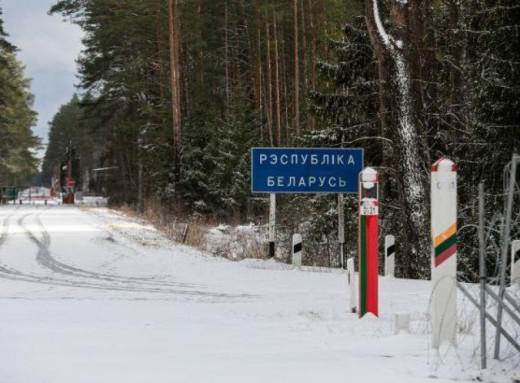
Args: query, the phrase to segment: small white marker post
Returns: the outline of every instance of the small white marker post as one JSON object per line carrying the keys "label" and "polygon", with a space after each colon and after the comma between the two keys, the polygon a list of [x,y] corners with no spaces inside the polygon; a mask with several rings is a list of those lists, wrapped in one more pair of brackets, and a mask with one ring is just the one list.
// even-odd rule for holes
{"label": "small white marker post", "polygon": [[355,277],[354,260],[351,256],[347,261],[347,277],[348,287],[350,295],[350,309],[352,313],[357,313],[357,301],[356,286]]}
{"label": "small white marker post", "polygon": [[276,194],[272,193],[270,195],[270,199],[269,222],[269,257],[274,259],[275,253],[275,236],[276,214]]}
{"label": "small white marker post", "polygon": [[511,287],[515,284],[520,288],[520,240],[513,240],[511,246]]}
{"label": "small white marker post", "polygon": [[454,345],[456,344],[457,304],[456,295],[457,291],[456,284],[457,250],[457,175],[455,163],[446,158],[441,158],[431,166],[431,225],[432,241],[431,256],[432,278],[432,345],[434,349],[438,349],[441,343],[445,340]]}
{"label": "small white marker post", "polygon": [[292,249],[293,247],[292,256],[292,264],[294,268],[301,268],[302,264],[302,235],[298,233],[294,233],[296,234],[293,234],[293,243]]}
{"label": "small white marker post", "polygon": [[394,334],[396,335],[400,333],[401,331],[410,332],[410,317],[409,313],[395,313],[394,316]]}
{"label": "small white marker post", "polygon": [[339,264],[341,268],[345,268],[345,233],[344,210],[344,195],[340,193],[338,196],[338,232],[339,254]]}
{"label": "small white marker post", "polygon": [[389,276],[394,277],[395,275],[395,237],[392,235],[386,235],[385,238],[385,276]]}

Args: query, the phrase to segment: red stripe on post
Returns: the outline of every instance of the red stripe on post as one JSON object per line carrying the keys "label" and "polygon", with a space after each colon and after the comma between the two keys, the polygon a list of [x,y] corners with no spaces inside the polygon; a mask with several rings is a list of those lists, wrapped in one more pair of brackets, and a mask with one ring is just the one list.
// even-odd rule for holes
{"label": "red stripe on post", "polygon": [[457,244],[453,244],[452,246],[447,249],[442,253],[439,256],[435,257],[435,267],[437,267],[449,258],[454,254],[456,253],[457,249]]}
{"label": "red stripe on post", "polygon": [[[431,170],[436,172],[437,170],[438,172],[438,167],[440,163],[441,162],[445,160],[449,160],[448,158],[444,157],[443,157],[438,160],[432,165]],[[453,171],[457,171],[457,167],[453,162],[451,170]]]}

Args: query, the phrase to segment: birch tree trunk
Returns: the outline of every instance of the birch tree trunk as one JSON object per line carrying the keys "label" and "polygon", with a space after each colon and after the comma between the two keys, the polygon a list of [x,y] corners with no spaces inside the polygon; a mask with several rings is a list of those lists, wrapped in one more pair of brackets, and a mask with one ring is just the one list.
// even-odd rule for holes
{"label": "birch tree trunk", "polygon": [[[387,60],[391,65],[389,79],[381,78],[382,86],[389,88],[389,94],[394,95],[391,100],[391,110],[394,117],[391,135],[394,143],[395,154],[394,165],[396,169],[401,215],[403,223],[403,252],[405,268],[404,272],[407,277],[427,276],[429,271],[429,234],[427,180],[427,169],[424,161],[425,155],[423,141],[417,126],[417,119],[412,88],[412,76],[406,54],[411,45],[409,39],[410,34],[404,32],[397,38],[387,33],[383,24],[380,13],[378,0],[366,0],[366,19],[370,38],[379,60],[383,61]],[[406,0],[392,0],[391,6],[392,14],[392,20],[398,31],[406,31],[408,27],[407,12],[408,5]],[[385,102],[384,91],[381,96],[381,103]]]}

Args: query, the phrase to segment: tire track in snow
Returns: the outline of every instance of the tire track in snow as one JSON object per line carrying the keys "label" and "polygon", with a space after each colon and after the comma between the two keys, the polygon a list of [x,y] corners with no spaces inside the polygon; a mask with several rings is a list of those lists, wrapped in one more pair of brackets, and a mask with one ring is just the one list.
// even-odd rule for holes
{"label": "tire track in snow", "polygon": [[[158,293],[189,296],[194,297],[223,298],[247,298],[247,295],[210,293],[202,291],[147,288],[138,288],[131,286],[108,285],[86,281],[75,281],[57,278],[53,276],[39,276],[18,271],[0,263],[0,278],[18,281],[58,286],[114,291],[145,293]],[[32,242],[36,244],[38,248],[38,256],[43,256],[46,261],[50,261],[46,258],[49,253],[48,247],[50,244],[50,236],[46,233],[41,241],[23,225],[23,221],[29,216],[35,213],[27,213],[18,220],[18,224],[23,228],[26,234]],[[4,219],[2,223],[2,230],[0,236],[0,246],[4,245],[8,237],[9,222],[14,213]],[[59,273],[64,271],[58,271],[60,267],[54,264],[51,270]],[[84,278],[86,277],[75,275],[71,272],[69,275]]]}
{"label": "tire track in snow", "polygon": [[8,235],[8,231],[9,223],[10,219],[13,214],[9,214],[11,215],[7,215],[2,221],[2,230],[0,234],[0,247],[2,246],[7,239]]}
{"label": "tire track in snow", "polygon": [[127,277],[110,274],[93,272],[78,268],[64,263],[53,257],[49,249],[51,241],[50,236],[40,218],[41,213],[36,215],[35,221],[41,229],[41,232],[43,237],[41,241],[37,239],[35,235],[27,229],[23,223],[24,216],[21,220],[21,225],[24,230],[29,236],[32,241],[40,248],[38,261],[44,266],[56,272],[93,279],[119,283],[132,284],[137,284],[170,288],[187,288],[202,287],[193,284],[152,281],[146,278],[132,277]]}

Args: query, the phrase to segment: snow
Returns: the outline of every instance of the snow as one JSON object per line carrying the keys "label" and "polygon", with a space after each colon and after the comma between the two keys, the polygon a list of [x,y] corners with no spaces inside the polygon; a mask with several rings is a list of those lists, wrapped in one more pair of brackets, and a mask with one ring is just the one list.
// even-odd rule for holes
{"label": "snow", "polygon": [[261,252],[267,240],[267,236],[262,232],[262,228],[253,224],[247,225],[241,225],[234,227],[228,225],[220,224],[219,226],[208,229],[204,237],[205,249],[214,255],[225,256],[231,259],[236,260],[245,258],[249,255],[256,255]]}
{"label": "snow", "polygon": [[[0,208],[0,381],[8,383],[217,382],[342,382],[355,381],[378,382],[427,382],[470,381],[478,376],[487,381],[498,381],[504,374],[489,373],[480,377],[477,371],[476,330],[469,325],[457,349],[447,347],[437,352],[430,350],[430,337],[427,313],[430,293],[430,282],[380,278],[380,318],[366,317],[360,320],[350,312],[345,272],[304,267],[299,271],[275,261],[250,260],[235,262],[171,242],[151,225],[105,208],[85,208],[58,206],[10,206]],[[410,313],[410,331],[394,335],[393,318],[396,313]],[[520,364],[509,361],[505,368],[509,372]],[[476,314],[467,308],[468,324]],[[239,229],[248,232],[247,226]]]}
{"label": "snow", "polygon": [[378,6],[378,0],[373,0],[374,17],[376,24],[378,32],[387,48],[391,49],[390,37],[385,30],[382,22],[380,16],[380,14]]}

